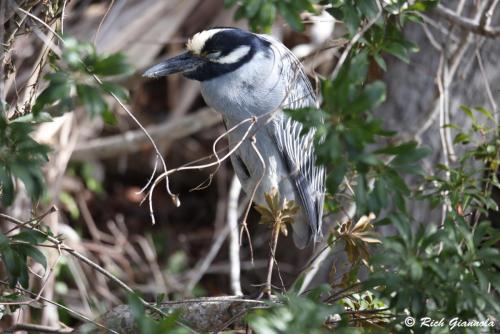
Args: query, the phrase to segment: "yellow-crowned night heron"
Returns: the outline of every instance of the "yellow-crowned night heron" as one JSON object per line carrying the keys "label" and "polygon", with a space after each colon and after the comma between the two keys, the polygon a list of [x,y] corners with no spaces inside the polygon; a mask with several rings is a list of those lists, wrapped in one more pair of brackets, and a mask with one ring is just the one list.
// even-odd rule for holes
{"label": "yellow-crowned night heron", "polygon": [[[182,72],[185,77],[200,81],[202,94],[207,104],[222,114],[226,128],[232,128],[246,119],[256,116],[258,120],[253,134],[256,150],[252,145],[251,140],[248,136],[231,157],[233,167],[247,194],[251,194],[257,184],[254,202],[264,204],[264,194],[274,187],[278,189],[281,199],[293,200],[301,207],[292,226],[294,242],[299,248],[303,248],[312,240],[316,241],[322,234],[322,217],[324,194],[325,170],[314,163],[316,159],[313,144],[314,130],[310,130],[307,134],[301,135],[302,125],[289,117],[281,110],[285,108],[292,109],[317,106],[315,94],[300,62],[282,43],[267,35],[259,35],[235,28],[213,28],[195,34],[187,43],[187,51],[152,67],[143,74],[148,77],[157,77]],[[238,127],[228,135],[230,147],[234,147],[244,136],[249,124]],[[259,156],[263,157],[264,165]]]}

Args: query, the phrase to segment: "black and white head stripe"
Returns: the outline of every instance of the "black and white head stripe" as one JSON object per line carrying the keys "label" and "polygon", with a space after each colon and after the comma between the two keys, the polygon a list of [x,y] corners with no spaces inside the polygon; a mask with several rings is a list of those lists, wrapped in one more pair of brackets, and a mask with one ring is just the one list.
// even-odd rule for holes
{"label": "black and white head stripe", "polygon": [[257,35],[237,28],[213,28],[195,34],[188,42],[186,46],[188,51],[195,56],[206,60],[206,63],[195,70],[184,74],[189,78],[202,81],[211,79],[235,70],[252,59],[256,52],[261,51],[268,52],[270,43],[266,40],[261,38]]}
{"label": "black and white head stripe", "polygon": [[223,64],[230,64],[238,62],[252,53],[252,51],[265,45],[267,41],[262,40],[256,35],[240,29],[234,28],[213,28],[196,34],[187,42],[187,49],[195,55],[206,57],[211,61]]}

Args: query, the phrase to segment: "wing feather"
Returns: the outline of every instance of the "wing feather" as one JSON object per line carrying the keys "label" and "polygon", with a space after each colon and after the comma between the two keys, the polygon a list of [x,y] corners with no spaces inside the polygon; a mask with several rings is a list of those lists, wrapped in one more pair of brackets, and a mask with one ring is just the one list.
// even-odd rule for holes
{"label": "wing feather", "polygon": [[[314,240],[321,236],[321,231],[324,195],[325,191],[325,171],[323,167],[315,165],[314,139],[315,128],[305,134],[301,133],[303,128],[302,124],[293,120],[282,112],[273,122],[274,127],[273,134],[277,146],[287,166],[294,185],[295,191],[309,223],[310,233]],[[287,94],[281,108],[296,109],[316,106],[316,95],[306,74],[299,60],[285,46],[271,38],[264,36],[271,41],[275,52],[275,56],[281,57],[281,75],[285,77],[288,84]]]}

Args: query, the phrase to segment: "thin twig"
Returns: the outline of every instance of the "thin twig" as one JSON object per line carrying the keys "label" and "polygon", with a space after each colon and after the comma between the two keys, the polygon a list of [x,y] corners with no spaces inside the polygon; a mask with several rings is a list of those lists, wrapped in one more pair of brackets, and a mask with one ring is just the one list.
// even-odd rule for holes
{"label": "thin twig", "polygon": [[378,8],[378,12],[376,16],[369,21],[361,30],[356,33],[347,45],[340,57],[330,77],[333,79],[337,77],[338,73],[346,60],[352,48],[363,36],[379,19],[382,15],[383,11],[382,7],[378,0],[374,2],[376,2]]}
{"label": "thin twig", "polygon": [[95,46],[97,43],[97,39],[100,32],[103,24],[107,17],[115,2],[115,0],[111,0],[111,1],[108,7],[107,8],[105,13],[100,21],[95,34],[94,37],[93,42]]}
{"label": "thin twig", "polygon": [[492,110],[495,116],[494,116],[498,123],[499,120],[498,111],[497,105],[492,92],[491,87],[488,80],[481,56],[479,50],[476,49],[475,53],[483,80],[485,85],[486,90],[490,104],[491,104]]}
{"label": "thin twig", "polygon": [[219,165],[223,161],[232,155],[240,146],[248,136],[253,128],[257,120],[256,116],[246,119],[239,123],[229,131],[246,123],[251,122],[241,140],[225,155],[220,159],[216,154],[217,161],[201,165],[188,166],[176,168],[168,171],[164,172],[158,176],[152,184],[148,192],[147,198],[149,203],[150,217],[153,222],[155,221],[154,214],[153,204],[152,199],[153,193],[158,183],[162,181],[162,179],[167,177],[172,174],[180,171],[193,170],[197,170]]}
{"label": "thin twig", "polygon": [[[108,92],[122,108],[137,125],[144,133],[150,142],[156,152],[157,158],[161,161],[164,171],[163,177],[165,180],[167,193],[170,195],[173,202],[177,207],[180,206],[180,201],[178,195],[171,193],[170,186],[168,174],[168,170],[164,159],[156,144],[150,135],[143,126],[134,115],[124,104],[113,92]],[[17,6],[16,5],[16,10],[19,10],[33,18],[44,25],[50,31],[60,40],[63,45],[65,45],[65,42],[61,36],[56,33],[53,29],[40,19],[34,15],[28,12]],[[102,88],[103,85],[102,80],[96,75],[87,69],[87,71],[93,78]],[[84,66],[85,64],[82,59],[80,61]],[[154,222],[154,218],[152,221]]]}
{"label": "thin twig", "polygon": [[[63,305],[43,297],[40,297],[40,300],[56,306],[66,311],[74,316],[79,319],[83,321],[91,323],[98,327],[115,334],[119,334],[119,333],[102,325],[80,313],[69,308]],[[30,291],[20,287],[15,287],[15,289],[28,294],[32,296],[36,296],[36,294]],[[9,285],[9,283],[4,281],[0,280],[0,284],[7,286]]]}
{"label": "thin twig", "polygon": [[[44,235],[47,239],[49,241],[60,248],[88,265],[108,278],[114,282],[127,292],[135,294],[135,291],[125,283],[105,269],[96,263],[74,249],[64,244],[63,242],[39,229],[29,225],[26,227]],[[156,312],[161,314],[162,316],[166,316],[166,314],[158,308],[139,297],[139,299],[144,306]],[[15,218],[0,212],[0,216],[7,220],[16,224],[25,226],[25,223]]]}

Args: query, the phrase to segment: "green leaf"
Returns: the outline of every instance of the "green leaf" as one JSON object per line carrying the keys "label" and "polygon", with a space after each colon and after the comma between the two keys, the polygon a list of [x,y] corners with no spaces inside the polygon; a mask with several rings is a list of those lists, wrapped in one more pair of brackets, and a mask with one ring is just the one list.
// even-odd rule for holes
{"label": "green leaf", "polygon": [[63,82],[51,82],[47,88],[39,95],[34,106],[33,107],[32,111],[36,116],[46,105],[51,104],[66,97],[70,95],[71,88],[71,84],[67,81]]}
{"label": "green leaf", "polygon": [[25,115],[18,117],[13,120],[11,120],[11,123],[28,123],[37,124],[47,122],[52,122],[53,120],[52,116],[48,113],[44,112],[40,112],[36,115],[33,113],[29,113]]}
{"label": "green leaf", "polygon": [[460,143],[463,144],[468,144],[470,141],[470,136],[464,133],[458,133],[455,137],[453,141],[454,144]]}
{"label": "green leaf", "polygon": [[430,148],[424,147],[418,147],[420,148],[409,149],[408,151],[400,153],[392,160],[391,165],[396,167],[400,166],[413,164],[417,162],[427,156],[430,155],[431,151]]}
{"label": "green leaf", "polygon": [[75,220],[79,218],[80,214],[79,208],[77,203],[71,194],[67,192],[63,191],[59,193],[59,199],[61,202],[66,208],[69,211],[71,218],[75,219]]}
{"label": "green leaf", "polygon": [[[349,67],[346,67],[346,71],[348,71],[348,75],[346,84],[354,85],[363,83],[366,79],[368,71],[368,65],[369,65],[367,56],[367,52],[361,52],[354,56],[350,62]],[[342,77],[338,79],[343,79]]]}
{"label": "green leaf", "polygon": [[413,10],[416,11],[424,12],[428,11],[436,6],[440,2],[437,0],[426,0],[422,1],[417,1],[413,4],[407,7],[409,8],[405,9],[409,11]]}
{"label": "green leaf", "polygon": [[280,13],[288,24],[289,24],[291,28],[297,31],[301,31],[305,28],[300,17],[299,13],[295,12],[285,3],[280,1],[278,4]]}
{"label": "green leaf", "polygon": [[239,1],[237,0],[224,0],[224,6],[227,8],[232,7]]}
{"label": "green leaf", "polygon": [[373,55],[374,59],[378,65],[383,71],[387,71],[387,66],[385,61],[381,55],[377,53]]}
{"label": "green leaf", "polygon": [[41,197],[45,189],[44,184],[44,179],[42,174],[41,169],[30,166],[25,166],[18,164],[13,164],[12,167],[13,174],[22,181],[25,186],[28,193],[33,200],[35,200]]}
{"label": "green leaf", "polygon": [[118,121],[114,113],[108,110],[105,110],[101,115],[102,118],[105,122],[106,123],[110,125],[115,125],[119,122]]}
{"label": "green leaf", "polygon": [[0,232],[0,253],[2,252],[9,247],[9,240],[4,234]]}
{"label": "green leaf", "polygon": [[12,289],[21,278],[23,269],[26,265],[26,264],[22,257],[16,252],[11,248],[6,248],[2,253],[2,258],[7,270],[8,275],[9,279],[10,286]]}
{"label": "green leaf", "polygon": [[92,116],[99,115],[103,113],[107,109],[107,105],[103,98],[99,89],[93,86],[82,84],[77,84],[77,94],[80,101],[86,110]]}
{"label": "green leaf", "polygon": [[265,31],[270,31],[270,29],[276,18],[276,8],[275,4],[271,2],[265,1],[259,13],[259,17],[261,24],[264,28]]}
{"label": "green leaf", "polygon": [[346,173],[347,173],[348,169],[348,165],[346,160],[340,160],[338,164],[334,166],[333,170],[328,174],[326,182],[327,188],[329,192],[329,193],[334,194],[337,192],[338,188],[342,182]]}
{"label": "green leaf", "polygon": [[[47,261],[45,255],[39,250],[35,247],[31,245],[27,244],[26,244],[19,248],[23,255],[31,257],[35,262],[36,262],[40,264],[44,267],[45,271],[47,268]],[[20,245],[15,245],[18,246],[22,246]]]}
{"label": "green leaf", "polygon": [[116,53],[106,57],[98,59],[90,70],[93,73],[99,75],[105,76],[124,75],[133,73],[133,68],[127,63],[125,55],[120,53]]}
{"label": "green leaf", "polygon": [[140,297],[135,294],[130,294],[127,296],[128,304],[131,309],[132,313],[136,319],[141,318],[144,314],[144,306],[139,298]]}
{"label": "green leaf", "polygon": [[475,116],[471,109],[468,107],[464,105],[460,105],[460,110],[462,110],[469,118],[475,122],[477,121]]}
{"label": "green leaf", "polygon": [[13,203],[15,194],[14,191],[14,185],[13,180],[11,175],[4,167],[0,165],[0,193],[2,204],[7,207],[11,205]]}
{"label": "green leaf", "polygon": [[375,17],[378,13],[378,8],[376,4],[375,0],[360,0],[356,3],[362,14],[368,18],[370,18]]}
{"label": "green leaf", "polygon": [[385,43],[384,44],[382,48],[387,52],[393,55],[401,60],[406,63],[410,63],[409,54],[407,49],[401,42],[389,41]]}
{"label": "green leaf", "polygon": [[253,17],[257,14],[261,6],[262,2],[261,0],[247,0],[245,4],[246,10],[246,15],[248,18],[252,18]]}
{"label": "green leaf", "polygon": [[422,278],[423,274],[423,270],[422,266],[417,259],[413,258],[410,258],[408,261],[410,272],[410,276],[413,281],[420,281]]}
{"label": "green leaf", "polygon": [[47,240],[47,236],[40,232],[35,230],[29,230],[23,231],[13,236],[12,238],[16,240],[23,241],[33,244],[43,243]]}
{"label": "green leaf", "polygon": [[344,3],[344,4],[341,8],[343,15],[343,21],[347,28],[349,32],[352,36],[356,34],[360,25],[361,20],[355,7],[347,3]]}
{"label": "green leaf", "polygon": [[350,111],[354,113],[362,112],[371,109],[375,108],[385,101],[386,95],[386,88],[385,84],[381,81],[377,81],[367,85],[363,91],[359,94],[355,100],[350,106]]}
{"label": "green leaf", "polygon": [[245,7],[240,5],[236,11],[235,12],[233,19],[236,21],[240,20],[244,18],[246,14],[246,10]]}
{"label": "green leaf", "polygon": [[480,106],[473,108],[476,110],[480,113],[482,114],[490,120],[494,122],[496,122],[495,118],[492,113],[492,112],[488,110],[481,106]]}

